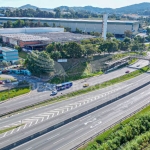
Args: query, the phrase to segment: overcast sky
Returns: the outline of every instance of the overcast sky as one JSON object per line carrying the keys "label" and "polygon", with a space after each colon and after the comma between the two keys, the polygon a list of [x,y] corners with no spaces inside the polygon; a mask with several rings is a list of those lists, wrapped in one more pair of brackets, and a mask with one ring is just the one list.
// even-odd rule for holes
{"label": "overcast sky", "polygon": [[[86,6],[88,5],[98,7],[105,8],[103,7],[116,8],[121,7],[134,4],[145,2],[150,2],[150,0],[0,0],[0,6],[4,6],[17,7],[27,4],[35,5],[35,6],[43,8],[54,8],[60,6]],[[113,2],[110,2],[111,1]]]}

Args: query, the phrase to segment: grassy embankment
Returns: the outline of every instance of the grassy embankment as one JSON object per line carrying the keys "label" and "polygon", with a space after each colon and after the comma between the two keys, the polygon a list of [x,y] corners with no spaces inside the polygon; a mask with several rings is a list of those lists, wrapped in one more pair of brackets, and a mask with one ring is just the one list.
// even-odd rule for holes
{"label": "grassy embankment", "polygon": [[[93,56],[91,60],[91,58],[84,59],[84,62],[81,62],[78,60],[80,63],[76,66],[71,69],[67,70],[66,71],[65,66],[64,66],[65,74],[66,74],[64,78],[64,76],[57,76],[50,80],[50,83],[54,83],[57,84],[67,81],[72,81],[92,77],[103,74],[102,68],[105,68],[105,66],[104,62],[106,61],[117,60],[130,55],[134,55],[138,54],[142,55],[146,55],[146,52],[141,53],[135,52],[125,52],[127,53],[114,54],[116,55],[109,54],[105,55]],[[130,65],[136,62],[138,60],[136,59],[131,59],[127,65]],[[74,62],[68,59],[68,63],[64,65],[68,64],[70,68]]]}
{"label": "grassy embankment", "polygon": [[24,87],[20,88],[15,88],[13,89],[0,92],[0,102],[1,102],[10,98],[12,98],[20,95],[25,94],[30,92],[30,87]]}
{"label": "grassy embankment", "polygon": [[[90,142],[85,146],[79,149],[80,150],[104,150],[104,147],[109,150],[109,148],[112,150],[117,150],[115,149],[121,147],[122,150],[126,148],[129,148],[126,150],[131,150],[133,149],[128,147],[134,147],[134,150],[139,150],[143,150],[142,148],[140,149],[140,147],[143,144],[141,142],[139,146],[139,139],[144,143],[147,140],[143,141],[141,139],[145,136],[142,134],[148,134],[150,127],[147,127],[146,121],[148,123],[147,117],[150,116],[150,106],[149,106],[147,107],[133,116],[125,120],[120,124],[116,125],[110,129],[98,136],[92,141]],[[122,145],[120,145],[119,140],[124,133],[125,135],[125,130],[127,134],[126,136],[126,140],[125,141],[121,141],[122,143]],[[131,136],[131,132],[130,127],[133,127],[135,130],[136,134]],[[118,143],[116,142],[114,145],[113,149],[112,147],[111,142],[115,142],[113,140],[114,138],[118,138]],[[143,145],[144,149],[146,147],[149,147],[150,145],[149,141],[145,143],[148,145],[144,145]],[[141,128],[141,129],[138,134],[138,132],[136,132],[136,126],[138,125],[137,129]],[[138,126],[140,126],[139,119],[140,119],[142,123],[144,120],[145,124],[141,124],[141,127]],[[135,142],[139,149],[137,149],[135,147]],[[115,147],[117,144],[119,144],[116,148]],[[146,115],[146,117],[142,118]],[[129,139],[129,135],[130,133],[130,137]],[[150,123],[150,120],[149,121]]]}

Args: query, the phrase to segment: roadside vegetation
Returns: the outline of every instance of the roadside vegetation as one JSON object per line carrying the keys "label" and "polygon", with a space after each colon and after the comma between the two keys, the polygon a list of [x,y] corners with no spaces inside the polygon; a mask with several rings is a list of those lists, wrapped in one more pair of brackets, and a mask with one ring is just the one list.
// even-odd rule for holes
{"label": "roadside vegetation", "polygon": [[149,127],[150,121],[150,106],[147,107],[138,113],[122,122],[98,136],[91,142],[85,146],[79,149],[80,150],[111,150],[119,150],[117,149],[124,150],[142,150],[147,148],[150,144],[150,125]]}
{"label": "roadside vegetation", "polygon": [[7,128],[0,130],[0,134],[2,134],[6,132],[17,128],[25,124],[21,124],[21,125],[14,126],[9,128]]}
{"label": "roadside vegetation", "polygon": [[24,87],[20,88],[15,88],[13,89],[0,92],[0,102],[1,102],[10,98],[12,98],[20,95],[25,94],[30,92],[30,87]]}

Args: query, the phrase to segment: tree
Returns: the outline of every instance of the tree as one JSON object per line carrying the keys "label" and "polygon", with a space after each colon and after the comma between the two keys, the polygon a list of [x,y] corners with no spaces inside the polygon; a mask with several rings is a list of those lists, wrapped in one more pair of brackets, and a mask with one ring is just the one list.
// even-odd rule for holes
{"label": "tree", "polygon": [[112,37],[113,37],[115,36],[111,33],[107,33],[106,37],[109,39]]}
{"label": "tree", "polygon": [[145,38],[140,36],[136,36],[134,39],[134,41],[136,41],[138,43],[144,43],[145,39]]}
{"label": "tree", "polygon": [[147,31],[148,36],[150,33],[150,28],[149,27],[146,29]]}
{"label": "tree", "polygon": [[131,39],[127,37],[125,37],[123,41],[124,43],[129,44],[131,43]]}
{"label": "tree", "polygon": [[57,13],[55,13],[55,18],[60,18],[61,17],[61,13],[60,8],[57,8],[53,10]]}
{"label": "tree", "polygon": [[19,46],[15,46],[15,49],[19,51],[20,53],[22,50],[23,49]]}
{"label": "tree", "polygon": [[46,27],[50,27],[48,23],[44,23],[43,26]]}
{"label": "tree", "polygon": [[50,54],[51,58],[55,60],[58,60],[58,58],[61,58],[61,53],[58,51],[52,51]]}
{"label": "tree", "polygon": [[83,54],[84,56],[84,51],[81,47],[81,45],[75,42],[70,42],[64,45],[66,52],[68,56],[68,57],[73,58],[78,58],[82,57]]}
{"label": "tree", "polygon": [[46,48],[46,51],[49,53],[53,52],[51,51],[56,51],[57,50],[56,45],[55,43],[51,43],[53,44],[49,44]]}
{"label": "tree", "polygon": [[84,47],[83,51],[85,51],[85,54],[88,56],[92,55],[96,53],[96,51],[95,47],[91,44],[85,44],[87,45],[83,45],[83,49]]}
{"label": "tree", "polygon": [[29,54],[31,55],[28,55],[26,60],[25,63],[26,66],[32,74],[36,75],[49,74],[53,71],[54,71],[54,61],[51,59],[49,54],[44,51],[40,52],[36,51],[31,53]]}
{"label": "tree", "polygon": [[124,33],[125,36],[131,38],[132,36],[132,32],[130,30],[126,30]]}

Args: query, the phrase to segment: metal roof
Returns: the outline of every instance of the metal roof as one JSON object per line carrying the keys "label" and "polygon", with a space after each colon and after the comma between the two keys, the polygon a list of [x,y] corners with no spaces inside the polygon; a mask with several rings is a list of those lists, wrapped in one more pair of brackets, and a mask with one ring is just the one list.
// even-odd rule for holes
{"label": "metal roof", "polygon": [[[93,22],[97,23],[95,22],[100,23],[102,23],[102,20],[92,20],[88,19],[90,20],[86,19],[69,19],[55,18],[43,18],[29,17],[0,17],[0,20],[20,20],[18,19],[23,20],[36,20],[40,21],[38,20],[43,21],[57,21],[72,22],[86,22],[93,23],[91,22],[95,23]],[[111,23],[127,23],[131,24],[135,23],[139,23],[140,22],[136,21],[122,20],[109,20],[106,22]]]}

